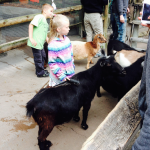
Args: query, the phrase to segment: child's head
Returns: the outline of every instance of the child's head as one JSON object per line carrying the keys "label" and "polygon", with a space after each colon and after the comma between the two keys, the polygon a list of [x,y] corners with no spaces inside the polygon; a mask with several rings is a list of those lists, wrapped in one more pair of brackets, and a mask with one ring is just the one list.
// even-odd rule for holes
{"label": "child's head", "polygon": [[50,32],[49,37],[50,41],[55,37],[59,37],[65,35],[67,35],[68,34],[70,29],[69,26],[69,20],[66,16],[60,14],[56,15],[52,20],[51,18],[50,28]]}
{"label": "child's head", "polygon": [[43,4],[42,6],[42,10],[41,13],[47,18],[52,18],[53,17],[53,13],[54,9],[51,5],[46,3],[47,4]]}

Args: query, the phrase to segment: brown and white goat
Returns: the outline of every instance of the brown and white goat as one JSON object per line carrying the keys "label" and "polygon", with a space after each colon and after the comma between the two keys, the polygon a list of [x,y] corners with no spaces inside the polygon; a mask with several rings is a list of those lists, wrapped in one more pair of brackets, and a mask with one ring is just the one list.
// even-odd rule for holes
{"label": "brown and white goat", "polygon": [[87,69],[89,69],[89,64],[94,62],[92,60],[92,59],[96,54],[99,51],[100,47],[100,43],[106,43],[106,41],[105,37],[101,34],[97,34],[96,36],[95,34],[94,40],[90,42],[75,41],[71,41],[73,49],[73,55],[75,60],[79,60],[87,58]]}
{"label": "brown and white goat", "polygon": [[134,63],[135,62],[140,58],[144,56],[145,56],[146,52],[133,50],[120,50],[122,51],[117,51],[119,52],[113,51],[115,53],[116,52],[115,56],[115,59],[117,63],[118,63],[123,67],[127,67]]}

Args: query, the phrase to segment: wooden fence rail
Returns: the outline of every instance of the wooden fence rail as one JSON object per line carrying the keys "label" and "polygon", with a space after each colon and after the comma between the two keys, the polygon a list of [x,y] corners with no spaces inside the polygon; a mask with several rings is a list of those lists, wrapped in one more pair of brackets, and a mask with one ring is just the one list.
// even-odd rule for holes
{"label": "wooden fence rail", "polygon": [[[22,16],[8,19],[2,20],[0,20],[0,28],[13,25],[21,23],[23,23],[31,21],[34,17],[34,16],[38,14],[32,14],[30,15]],[[58,9],[54,11],[55,14],[59,14],[67,12],[69,12],[77,10],[81,10],[82,9],[82,5],[78,5],[76,6],[68,7],[66,8]]]}
{"label": "wooden fence rail", "polygon": [[[32,20],[36,14],[32,14],[30,15],[22,16],[8,19],[4,20],[1,20],[0,23],[0,28],[14,25],[16,24],[28,22]],[[0,45],[0,53],[2,53],[18,47],[26,44],[27,42],[28,37],[24,37],[26,38],[22,38],[18,40],[13,41],[6,43]],[[60,14],[74,11],[81,10],[82,10],[82,5],[77,5],[75,6],[69,7],[55,10],[54,13],[56,14]],[[108,6],[106,6],[103,18],[104,22],[104,34],[107,38],[107,34],[108,20]],[[81,25],[82,23],[83,22],[79,22],[75,24],[71,24],[70,26],[72,26]],[[81,26],[80,29],[82,29]]]}

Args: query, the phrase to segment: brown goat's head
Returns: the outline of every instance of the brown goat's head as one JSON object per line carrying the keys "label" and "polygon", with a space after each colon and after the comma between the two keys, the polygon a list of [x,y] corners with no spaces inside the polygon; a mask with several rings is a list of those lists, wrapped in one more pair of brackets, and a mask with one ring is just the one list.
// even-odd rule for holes
{"label": "brown goat's head", "polygon": [[96,34],[98,35],[95,35],[94,39],[97,39],[97,42],[102,43],[106,43],[107,41],[105,37],[101,34]]}

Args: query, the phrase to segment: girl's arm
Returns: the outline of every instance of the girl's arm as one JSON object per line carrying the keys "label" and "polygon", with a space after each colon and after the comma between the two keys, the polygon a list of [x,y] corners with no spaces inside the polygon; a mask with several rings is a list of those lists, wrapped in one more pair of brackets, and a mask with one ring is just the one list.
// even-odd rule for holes
{"label": "girl's arm", "polygon": [[48,35],[46,38],[46,41],[48,44],[49,40]]}
{"label": "girl's arm", "polygon": [[33,38],[33,25],[31,24],[29,24],[29,39],[34,47],[35,45],[36,47],[37,43]]}

